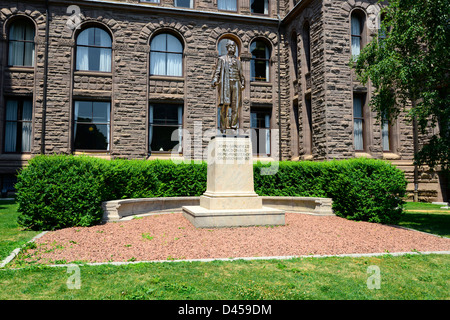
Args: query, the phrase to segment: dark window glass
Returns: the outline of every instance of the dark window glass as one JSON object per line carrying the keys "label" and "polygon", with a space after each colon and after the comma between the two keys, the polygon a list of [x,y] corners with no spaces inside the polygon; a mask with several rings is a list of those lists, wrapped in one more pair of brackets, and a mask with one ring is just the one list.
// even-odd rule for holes
{"label": "dark window glass", "polygon": [[312,115],[311,98],[305,98],[306,113],[307,121],[306,125],[307,125],[308,132],[309,136],[310,152],[310,154],[312,149],[313,143],[313,132]]}
{"label": "dark window glass", "polygon": [[364,104],[364,100],[362,96],[358,95],[354,95],[353,100],[353,107],[354,129],[354,144],[355,150],[360,151],[364,150],[364,112],[363,108]]}
{"label": "dark window glass", "polygon": [[4,142],[4,149],[5,153],[14,153],[31,152],[32,121],[32,100],[21,100],[11,99],[6,101],[5,131]]}
{"label": "dark window glass", "polygon": [[193,0],[175,0],[175,5],[176,7],[193,8]]}
{"label": "dark window glass", "polygon": [[391,151],[390,135],[391,131],[389,120],[387,116],[385,115],[383,115],[382,120],[382,125],[381,129],[382,133],[382,143],[383,151],[388,152],[386,151]]}
{"label": "dark window glass", "polygon": [[109,149],[110,133],[110,102],[75,101],[75,115],[74,138],[74,147],[78,150],[91,150],[108,151]]}
{"label": "dark window glass", "polygon": [[1,194],[2,197],[6,197],[8,196],[8,192],[15,192],[15,185],[17,182],[17,177],[13,175],[7,175],[9,174],[0,176]]}
{"label": "dark window glass", "polygon": [[250,50],[252,55],[251,64],[251,81],[256,81],[269,82],[269,64],[270,52],[269,48],[265,43],[265,41],[257,40],[251,43]]}
{"label": "dark window glass", "polygon": [[303,28],[303,45],[304,49],[305,57],[307,72],[310,72],[311,68],[311,62],[310,43],[310,28],[309,23],[306,23]]}
{"label": "dark window glass", "polygon": [[296,34],[292,34],[291,39],[291,52],[294,70],[294,74],[296,79],[298,78],[298,53],[297,36]]}
{"label": "dark window glass", "polygon": [[252,13],[261,14],[268,14],[269,6],[268,7],[269,1],[270,0],[252,0],[250,1],[251,5],[251,11]]}
{"label": "dark window glass", "polygon": [[182,105],[168,104],[151,104],[149,110],[149,148],[151,151],[162,152],[170,152],[174,151],[174,148],[177,148],[176,152],[181,152],[182,140],[183,107]]}
{"label": "dark window glass", "polygon": [[253,108],[251,111],[251,129],[252,148],[253,154],[261,155],[266,156],[270,154],[270,127],[271,109],[257,109]]}

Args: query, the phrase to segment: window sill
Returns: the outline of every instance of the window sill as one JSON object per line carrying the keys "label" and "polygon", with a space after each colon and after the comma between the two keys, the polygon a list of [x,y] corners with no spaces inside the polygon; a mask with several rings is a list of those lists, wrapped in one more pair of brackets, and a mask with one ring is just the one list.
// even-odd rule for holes
{"label": "window sill", "polygon": [[173,154],[170,152],[157,152],[153,151],[151,155],[152,156],[147,157],[147,160],[157,160],[155,159],[168,160],[175,159],[179,161],[184,161],[185,159],[183,155],[181,154]]}
{"label": "window sill", "polygon": [[111,156],[109,152],[107,151],[75,151],[73,154],[76,156],[88,156],[97,158],[110,159],[111,159]]}
{"label": "window sill", "polygon": [[29,153],[24,153],[20,154],[16,153],[5,153],[0,155],[0,160],[11,161],[27,161],[31,159],[32,157],[33,156]]}
{"label": "window sill", "polygon": [[230,10],[218,9],[219,12],[234,13],[238,13],[238,10]]}
{"label": "window sill", "polygon": [[270,156],[261,156],[253,155],[252,158],[253,162],[259,162],[257,161],[264,162],[274,162],[279,160],[273,158]]}
{"label": "window sill", "polygon": [[264,81],[251,81],[250,83],[251,85],[260,86],[272,86],[272,83],[267,81],[263,82]]}
{"label": "window sill", "polygon": [[34,73],[35,69],[35,67],[17,66],[9,66],[5,68],[6,73],[7,72],[15,72],[30,73]]}
{"label": "window sill", "polygon": [[251,15],[254,16],[265,17],[269,17],[269,13],[265,14],[267,13],[257,13],[251,12]]}
{"label": "window sill", "polygon": [[386,151],[383,154],[383,159],[386,160],[398,160],[402,157],[401,156],[395,153]]}
{"label": "window sill", "polygon": [[170,76],[154,75],[150,75],[150,80],[154,80],[171,81],[179,81],[181,82],[185,80],[184,77],[176,76]]}
{"label": "window sill", "polygon": [[366,152],[362,151],[356,151],[355,154],[355,158],[373,158],[372,155]]}
{"label": "window sill", "polygon": [[140,4],[144,4],[158,6],[160,5],[160,2],[153,2],[142,0],[139,1]]}
{"label": "window sill", "polygon": [[78,71],[74,71],[74,75],[77,76],[90,76],[107,77],[112,77],[112,72],[91,71],[80,70],[76,70]]}

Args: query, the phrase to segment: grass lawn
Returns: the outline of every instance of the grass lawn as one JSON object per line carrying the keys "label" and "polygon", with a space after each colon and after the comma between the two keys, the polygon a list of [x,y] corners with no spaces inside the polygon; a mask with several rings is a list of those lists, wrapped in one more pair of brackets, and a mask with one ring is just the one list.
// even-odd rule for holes
{"label": "grass lawn", "polygon": [[0,261],[4,259],[16,248],[20,247],[40,232],[30,231],[22,231],[17,223],[18,214],[17,209],[18,205],[16,204],[14,200],[2,200],[0,203]]}
{"label": "grass lawn", "polygon": [[[50,299],[61,300],[85,299],[94,300],[138,300],[142,299],[181,300],[193,299],[228,300],[240,299],[245,300],[265,299],[298,300],[312,299],[323,300],[373,300],[389,299],[396,300],[450,300],[450,255],[420,255],[351,258],[347,257],[312,258],[301,258],[286,260],[274,260],[194,262],[145,263],[117,266],[110,265],[92,266],[79,266],[80,289],[70,289],[67,284],[76,274],[66,267],[43,267],[31,266],[16,270],[7,267],[0,270],[0,300]],[[2,260],[14,249],[20,246],[38,233],[20,230],[16,222],[17,207],[14,203],[0,202],[0,251]],[[434,215],[449,217],[444,213],[431,212],[437,208],[432,207],[420,208],[408,204],[406,218],[401,225],[426,231],[435,230],[444,236],[449,235],[448,226],[435,226],[442,221],[448,224],[448,220],[435,219]],[[370,289],[368,285],[374,277],[379,280],[379,289]],[[428,210],[424,219],[418,221],[416,217],[418,210]],[[379,270],[379,277],[374,273],[369,270]]]}
{"label": "grass lawn", "polygon": [[405,227],[413,229],[446,237],[450,237],[450,209],[441,209],[442,205],[436,205],[428,203],[420,203],[408,202],[405,207],[406,213],[399,225]]}
{"label": "grass lawn", "polygon": [[[449,255],[409,255],[398,257],[391,256],[356,258],[333,257],[327,258],[309,258],[284,260],[238,261],[146,263],[117,266],[108,265],[79,267],[80,289],[68,289],[67,282],[74,273],[69,273],[67,267],[31,267],[20,270],[5,269],[0,271],[0,299],[93,299],[110,300],[169,299],[248,300],[270,299],[293,300],[316,299],[320,300],[365,299],[450,299],[449,285],[450,259]],[[379,289],[369,289],[367,282],[374,273],[368,272],[370,266],[379,267],[380,281]]]}

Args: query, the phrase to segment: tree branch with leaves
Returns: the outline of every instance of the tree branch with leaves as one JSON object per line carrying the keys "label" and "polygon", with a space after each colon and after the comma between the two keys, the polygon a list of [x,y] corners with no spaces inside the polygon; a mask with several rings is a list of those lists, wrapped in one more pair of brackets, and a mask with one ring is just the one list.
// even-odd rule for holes
{"label": "tree branch with leaves", "polygon": [[[377,114],[379,119],[385,117],[391,121],[397,118],[402,111],[406,111],[408,117],[411,122],[416,121],[419,133],[430,136],[415,153],[414,160],[416,165],[427,165],[447,173],[447,178],[450,170],[450,107],[449,94],[450,38],[450,0],[393,0],[380,12],[381,22],[378,38],[373,39],[367,46],[362,49],[360,54],[352,63],[360,82],[366,84],[370,81],[375,89],[370,102],[371,107]],[[432,127],[434,132],[429,133]]]}

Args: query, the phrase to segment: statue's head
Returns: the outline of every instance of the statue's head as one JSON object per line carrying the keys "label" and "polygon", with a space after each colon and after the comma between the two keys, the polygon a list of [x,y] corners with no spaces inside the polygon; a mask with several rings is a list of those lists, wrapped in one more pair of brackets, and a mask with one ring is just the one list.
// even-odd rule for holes
{"label": "statue's head", "polygon": [[227,50],[227,52],[234,55],[236,51],[236,45],[234,41],[230,40],[228,40],[225,46]]}

